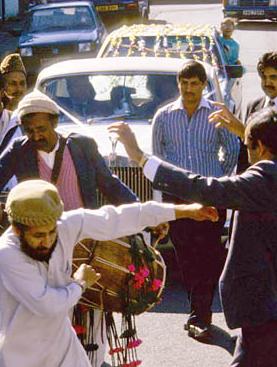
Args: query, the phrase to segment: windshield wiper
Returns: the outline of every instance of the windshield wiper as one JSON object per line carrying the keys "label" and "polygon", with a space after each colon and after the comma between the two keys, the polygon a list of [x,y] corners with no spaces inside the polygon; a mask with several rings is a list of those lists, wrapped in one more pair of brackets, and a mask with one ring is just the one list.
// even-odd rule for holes
{"label": "windshield wiper", "polygon": [[99,117],[91,117],[87,119],[87,123],[90,124],[114,120],[123,120],[133,118],[139,116],[135,113],[126,113],[124,114],[115,114],[107,116]]}

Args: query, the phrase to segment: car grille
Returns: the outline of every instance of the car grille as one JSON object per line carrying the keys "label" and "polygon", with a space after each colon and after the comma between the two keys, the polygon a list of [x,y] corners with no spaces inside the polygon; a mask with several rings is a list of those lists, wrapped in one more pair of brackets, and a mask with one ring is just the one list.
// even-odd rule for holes
{"label": "car grille", "polygon": [[42,47],[44,46],[37,47],[33,47],[33,55],[38,57],[41,58],[49,58],[55,56],[62,56],[66,55],[71,54],[77,51],[77,47],[76,44],[66,44],[68,45],[48,46]]}
{"label": "car grille", "polygon": [[251,7],[262,6],[269,6],[269,0],[240,0],[240,6],[247,6]]}
{"label": "car grille", "polygon": [[[111,171],[121,179],[139,198],[142,203],[148,200],[152,200],[153,196],[152,191],[152,185],[150,181],[146,179],[140,167],[110,167]],[[99,206],[107,204],[107,203],[102,194],[98,192],[98,197],[97,201]]]}

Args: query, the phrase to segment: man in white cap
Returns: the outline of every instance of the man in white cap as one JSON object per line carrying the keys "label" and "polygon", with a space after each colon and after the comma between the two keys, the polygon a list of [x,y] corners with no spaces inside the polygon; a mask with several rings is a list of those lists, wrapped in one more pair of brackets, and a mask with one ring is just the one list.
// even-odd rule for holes
{"label": "man in white cap", "polygon": [[[0,156],[0,191],[14,174],[18,182],[32,178],[40,178],[56,184],[65,206],[65,211],[82,207],[93,209],[97,207],[97,189],[101,192],[109,203],[116,205],[137,201],[136,195],[117,177],[112,174],[99,152],[95,141],[91,138],[77,134],[72,134],[66,138],[57,133],[55,129],[57,125],[59,112],[58,107],[55,102],[45,95],[37,91],[35,91],[26,95],[20,102],[18,106],[18,116],[26,135],[15,140]],[[94,330],[100,323],[100,314],[95,311]],[[99,336],[99,348],[103,346]],[[90,348],[91,340],[85,343]],[[80,317],[87,317],[83,313]],[[98,357],[99,367],[101,364]]]}
{"label": "man in white cap", "polygon": [[127,204],[119,207],[107,206],[97,210],[79,209],[63,213],[63,203],[54,185],[42,180],[29,180],[18,184],[8,195],[6,209],[11,225],[0,239],[0,367],[39,367],[91,367],[90,362],[73,329],[68,315],[70,310],[79,300],[84,290],[98,280],[100,276],[90,266],[82,264],[72,277],[72,260],[74,245],[79,241],[86,238],[92,238],[96,240],[107,240],[139,232],[147,226],[154,226],[162,222],[184,217],[200,220],[218,220],[216,208],[203,208],[200,204],[185,205],[163,204],[154,202]]}

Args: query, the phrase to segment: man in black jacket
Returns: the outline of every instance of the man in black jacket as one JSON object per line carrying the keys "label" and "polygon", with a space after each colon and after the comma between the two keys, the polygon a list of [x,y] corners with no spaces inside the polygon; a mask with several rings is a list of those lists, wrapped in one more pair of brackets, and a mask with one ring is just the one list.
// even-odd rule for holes
{"label": "man in black jacket", "polygon": [[257,70],[261,80],[261,87],[265,94],[265,95],[254,100],[248,103],[244,123],[236,118],[227,108],[224,104],[215,102],[215,105],[221,108],[209,116],[209,121],[216,124],[219,127],[224,127],[233,133],[237,134],[241,140],[241,149],[238,161],[238,165],[237,172],[239,173],[244,171],[248,166],[247,152],[246,148],[243,144],[245,126],[251,114],[261,110],[266,107],[275,107],[277,110],[277,51],[271,51],[273,52],[268,52],[262,55],[257,64]]}
{"label": "man in black jacket", "polygon": [[245,131],[245,143],[247,147],[249,161],[252,165],[243,173],[235,176],[218,178],[200,176],[162,161],[155,157],[148,157],[140,150],[128,125],[124,124],[115,124],[109,129],[119,135],[119,139],[125,146],[130,158],[138,162],[143,167],[145,176],[152,181],[155,189],[174,195],[180,199],[200,202],[204,205],[212,205],[218,208],[227,208],[235,210],[234,223],[227,260],[220,278],[220,293],[225,317],[227,324],[231,329],[241,328],[241,334],[237,341],[232,367],[277,367],[277,350],[276,346],[277,334],[277,206],[277,113],[273,107],[262,110],[252,115]]}

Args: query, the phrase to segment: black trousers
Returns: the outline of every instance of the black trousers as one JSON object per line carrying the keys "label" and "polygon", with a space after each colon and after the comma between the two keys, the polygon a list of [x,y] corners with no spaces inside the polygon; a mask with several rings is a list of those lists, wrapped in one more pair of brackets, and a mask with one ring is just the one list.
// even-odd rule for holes
{"label": "black trousers", "polygon": [[[219,277],[222,271],[226,257],[226,251],[224,246],[221,242],[221,237],[227,212],[223,211],[220,214],[220,220],[215,223],[209,221],[199,222],[188,219],[183,219],[170,222],[170,236],[176,250],[178,263],[183,277],[183,283],[184,287],[187,291],[191,307],[191,314],[189,321],[193,322],[198,320],[208,324],[211,322],[211,307],[213,298],[214,290],[217,286]],[[176,198],[164,196],[164,202],[176,202]]]}
{"label": "black trousers", "polygon": [[242,328],[241,331],[241,335],[238,337],[233,360],[230,366],[233,367],[277,367],[277,320],[273,320],[266,323],[262,325]]}

